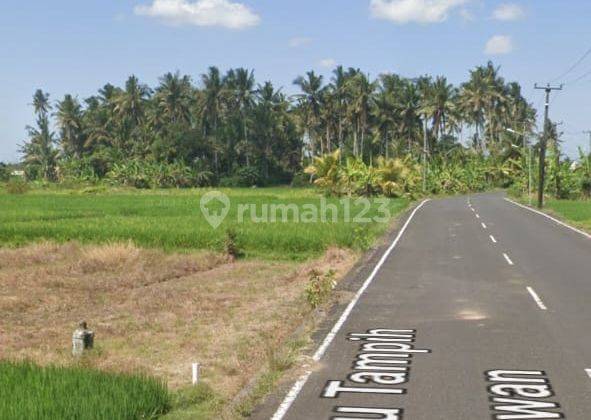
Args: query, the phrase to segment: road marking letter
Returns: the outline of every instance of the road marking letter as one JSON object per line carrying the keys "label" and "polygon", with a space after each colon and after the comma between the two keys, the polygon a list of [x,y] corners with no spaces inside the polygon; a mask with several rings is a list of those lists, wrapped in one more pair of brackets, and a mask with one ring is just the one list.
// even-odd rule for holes
{"label": "road marking letter", "polygon": [[364,420],[368,419],[391,420],[401,420],[403,411],[400,409],[386,409],[374,408],[352,407],[336,407],[334,412],[341,413],[346,413],[360,415],[364,415],[381,416],[379,417],[333,417],[332,420]]}
{"label": "road marking letter", "polygon": [[554,402],[542,401],[555,395],[544,371],[497,370],[486,372],[487,381],[492,384],[488,388],[493,415],[493,419],[500,420],[523,419],[559,419],[565,417],[561,412],[549,411],[559,409],[560,405]]}

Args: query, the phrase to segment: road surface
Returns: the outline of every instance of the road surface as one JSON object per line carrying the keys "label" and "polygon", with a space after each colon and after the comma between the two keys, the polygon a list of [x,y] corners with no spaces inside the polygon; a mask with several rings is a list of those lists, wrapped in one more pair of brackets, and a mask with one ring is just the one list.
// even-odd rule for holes
{"label": "road surface", "polygon": [[322,341],[315,361],[295,384],[283,402],[259,411],[258,417],[278,420],[357,419],[453,420],[555,418],[591,420],[591,239],[528,210],[506,201],[501,193],[427,201],[408,218],[395,245],[386,256],[333,329],[333,334]]}

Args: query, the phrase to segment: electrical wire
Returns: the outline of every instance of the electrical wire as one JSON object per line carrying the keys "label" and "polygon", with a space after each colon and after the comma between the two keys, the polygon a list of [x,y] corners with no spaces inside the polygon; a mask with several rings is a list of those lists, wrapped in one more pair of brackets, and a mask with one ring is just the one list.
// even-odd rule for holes
{"label": "electrical wire", "polygon": [[572,85],[577,83],[581,81],[589,76],[591,76],[591,70],[588,71],[579,77],[571,81],[566,83],[568,85]]}
{"label": "electrical wire", "polygon": [[570,68],[559,76],[552,80],[551,83],[553,83],[560,79],[564,78],[565,76],[569,74],[577,67],[590,55],[591,55],[591,48],[589,48]]}

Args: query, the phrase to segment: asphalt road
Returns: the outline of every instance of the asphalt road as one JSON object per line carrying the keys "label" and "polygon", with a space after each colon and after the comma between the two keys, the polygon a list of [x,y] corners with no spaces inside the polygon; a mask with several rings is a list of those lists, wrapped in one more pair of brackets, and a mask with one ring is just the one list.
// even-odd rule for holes
{"label": "asphalt road", "polygon": [[499,193],[428,201],[410,217],[396,245],[334,329],[335,335],[324,340],[315,362],[293,387],[281,404],[260,412],[276,420],[351,419],[407,419],[423,420],[528,419],[561,418],[591,420],[591,239],[509,202]]}

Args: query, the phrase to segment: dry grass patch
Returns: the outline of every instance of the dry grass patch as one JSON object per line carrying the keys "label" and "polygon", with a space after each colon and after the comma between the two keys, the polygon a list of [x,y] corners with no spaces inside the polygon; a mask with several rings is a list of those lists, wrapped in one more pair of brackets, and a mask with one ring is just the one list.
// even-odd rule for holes
{"label": "dry grass patch", "polygon": [[0,358],[29,359],[39,363],[71,364],[71,334],[78,320],[85,319],[96,333],[96,349],[86,362],[98,368],[119,371],[141,370],[165,379],[172,388],[182,387],[190,382],[190,364],[195,361],[202,363],[204,379],[224,398],[233,397],[268,360],[270,351],[285,341],[309,310],[303,296],[310,269],[336,270],[338,277],[350,269],[356,257],[351,251],[331,249],[320,259],[305,263],[248,260],[232,262],[223,255],[210,252],[171,254],[137,248],[131,244],[113,244],[101,246],[84,246],[74,243],[59,245],[45,243],[17,249],[0,249]]}

